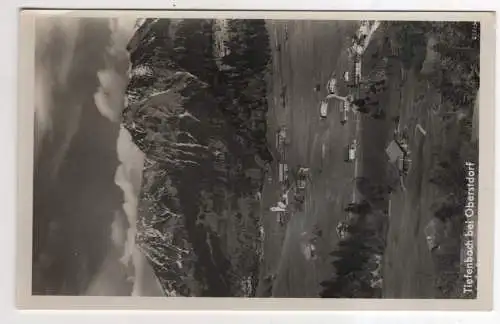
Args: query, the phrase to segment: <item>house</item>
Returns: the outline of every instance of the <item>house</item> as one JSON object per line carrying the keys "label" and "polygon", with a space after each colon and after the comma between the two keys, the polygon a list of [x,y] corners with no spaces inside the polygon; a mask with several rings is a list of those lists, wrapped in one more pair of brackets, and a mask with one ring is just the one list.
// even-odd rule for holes
{"label": "house", "polygon": [[337,79],[333,77],[327,83],[326,88],[328,93],[338,93],[337,80]]}
{"label": "house", "polygon": [[351,109],[351,101],[348,100],[348,98],[347,96],[345,101],[344,99],[340,106],[339,104],[340,121],[341,125],[345,125],[347,123],[348,119],[348,113]]}
{"label": "house", "polygon": [[386,153],[388,156],[389,160],[391,163],[395,163],[400,159],[401,159],[405,156],[405,152],[401,146],[400,147],[399,143],[393,140],[390,143],[386,149]]}
{"label": "house", "polygon": [[308,168],[301,167],[298,171],[297,174],[296,187],[301,190],[305,189],[307,184],[307,179],[308,181],[310,169]]}
{"label": "house", "polygon": [[[348,53],[350,60],[349,66],[349,70],[344,77],[345,83],[346,81],[350,87],[359,85],[361,78],[362,65],[361,58],[361,53],[359,53],[359,49],[354,46],[349,48]],[[346,75],[348,80],[345,79]]]}
{"label": "house", "polygon": [[344,110],[342,111],[349,112],[351,108],[351,104],[353,100],[352,97],[348,97],[344,102],[343,100],[343,106],[340,108]]}
{"label": "house", "polygon": [[346,238],[346,237],[349,232],[349,226],[347,222],[345,221],[341,221],[337,224],[336,229],[336,231],[339,238],[342,239]]}
{"label": "house", "polygon": [[407,149],[407,145],[394,140],[393,139],[386,149],[386,153],[389,159],[389,162],[395,165],[398,169],[400,173],[406,174],[409,170],[412,161],[408,157],[409,153]]}
{"label": "house", "polygon": [[316,260],[317,256],[316,248],[315,244],[314,244],[310,242],[306,242],[301,244],[301,249],[304,256],[306,260]]}
{"label": "house", "polygon": [[320,119],[322,119],[323,120],[327,118],[328,110],[328,102],[326,100],[322,100],[320,106]]}
{"label": "house", "polygon": [[279,182],[282,183],[287,181],[288,179],[288,165],[284,163],[279,163],[278,169],[279,177]]}
{"label": "house", "polygon": [[286,147],[285,147],[287,144],[286,129],[287,128],[283,127],[276,133],[276,148],[279,154],[281,162],[286,160]]}
{"label": "house", "polygon": [[218,164],[224,165],[226,161],[226,153],[222,151],[216,151],[214,152],[215,158],[215,163]]}
{"label": "house", "polygon": [[344,152],[345,156],[344,157],[344,161],[347,162],[351,162],[355,160],[356,158],[357,143],[355,139],[353,142],[345,147]]}
{"label": "house", "polygon": [[361,79],[361,72],[362,67],[361,60],[359,60],[354,63],[354,76],[353,80],[355,84],[359,84],[359,83]]}
{"label": "house", "polygon": [[294,198],[296,202],[300,203],[304,203],[306,196],[306,192],[307,182],[309,178],[310,174],[310,169],[308,168],[301,167],[297,172],[295,182]]}
{"label": "house", "polygon": [[281,127],[276,133],[276,145],[278,150],[285,145],[286,145],[287,130],[286,127]]}

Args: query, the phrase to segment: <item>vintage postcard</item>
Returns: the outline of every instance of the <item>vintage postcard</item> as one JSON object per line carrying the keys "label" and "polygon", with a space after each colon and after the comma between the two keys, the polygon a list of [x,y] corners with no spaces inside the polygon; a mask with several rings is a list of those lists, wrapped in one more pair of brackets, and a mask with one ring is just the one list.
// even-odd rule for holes
{"label": "vintage postcard", "polygon": [[345,12],[73,11],[22,11],[20,15],[19,120],[18,306],[23,308],[248,309],[312,310],[389,309],[489,310],[492,302],[493,235],[494,13]]}

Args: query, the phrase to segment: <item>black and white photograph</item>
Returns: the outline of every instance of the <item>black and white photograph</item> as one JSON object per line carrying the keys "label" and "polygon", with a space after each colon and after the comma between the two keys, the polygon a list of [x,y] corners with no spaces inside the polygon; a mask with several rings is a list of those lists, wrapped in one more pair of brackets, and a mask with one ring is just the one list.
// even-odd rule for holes
{"label": "black and white photograph", "polygon": [[34,38],[33,107],[34,128],[22,131],[33,138],[32,220],[26,236],[32,236],[30,290],[34,296],[233,297],[251,298],[414,299],[478,299],[478,222],[487,215],[479,212],[480,191],[479,128],[480,89],[486,91],[479,74],[494,67],[480,64],[483,25],[479,19],[436,20],[420,19],[358,19],[293,19],[221,15],[164,17],[153,11],[146,16],[118,15],[92,17],[33,13]]}

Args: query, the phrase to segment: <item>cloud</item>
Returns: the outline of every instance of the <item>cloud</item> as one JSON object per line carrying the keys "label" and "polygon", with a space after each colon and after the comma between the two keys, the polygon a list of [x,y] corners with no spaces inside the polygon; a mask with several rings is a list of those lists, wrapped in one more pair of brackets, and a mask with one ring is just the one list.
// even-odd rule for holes
{"label": "cloud", "polygon": [[135,228],[129,228],[127,231],[126,235],[127,235],[124,246],[123,247],[123,254],[120,260],[125,266],[129,266],[129,265],[131,261],[135,269],[135,265],[132,259],[133,254],[135,249],[136,249],[135,238],[136,231]]}
{"label": "cloud", "polygon": [[49,74],[40,67],[36,73],[35,71],[35,87],[34,91],[35,113],[34,119],[35,127],[35,161],[38,160],[38,156],[45,136],[53,127],[52,119],[50,114],[53,103],[51,96],[49,95],[51,91]]}
{"label": "cloud", "polygon": [[44,17],[38,17],[35,22],[36,29],[35,46],[35,127],[36,131],[35,138],[35,159],[37,158],[44,138],[54,127],[52,116],[54,105],[53,97],[54,89],[66,84],[70,69],[74,61],[76,44],[76,41],[81,29],[79,20],[66,18]]}
{"label": "cloud", "polygon": [[[118,159],[121,163],[118,167],[115,174],[115,184],[122,189],[124,202],[123,205],[123,210],[128,221],[128,228],[122,256],[119,261],[126,266],[132,263],[134,271],[134,281],[132,295],[145,296],[143,294],[156,296],[161,289],[151,268],[151,267],[137,247],[135,242],[138,205],[142,181],[142,174],[145,156],[134,143],[128,131],[121,126],[117,142],[117,151]],[[147,282],[146,286],[150,288],[144,289],[144,282]]]}
{"label": "cloud", "polygon": [[[129,133],[124,127],[120,127],[116,145],[117,154],[120,164],[115,173],[114,183],[123,191],[123,203],[122,207],[128,223],[123,226],[115,218],[111,240],[118,246],[123,247],[123,253],[117,261],[127,269],[132,265],[133,273],[133,286],[131,296],[163,296],[163,292],[151,266],[137,246],[135,241],[138,206],[142,180],[143,165],[145,156],[133,142]],[[94,101],[100,114],[113,122],[120,122],[121,113],[125,106],[125,92],[128,82],[128,71],[130,67],[129,56],[126,47],[135,30],[136,19],[122,18],[110,20],[109,25],[111,32],[111,43],[106,50],[106,67],[97,72],[97,77],[100,85],[94,95]],[[102,281],[107,276],[103,273],[97,280]],[[96,287],[95,283],[91,287]]]}
{"label": "cloud", "polygon": [[115,69],[109,69],[105,70],[98,71],[98,79],[100,83],[99,90],[94,94],[95,103],[100,113],[111,121],[114,122],[119,122],[121,113],[124,107],[124,101],[125,91],[128,80],[126,74],[120,75]]}
{"label": "cloud", "polygon": [[[36,18],[35,79],[35,127],[36,131],[35,156],[37,165],[40,160],[45,160],[43,168],[51,168],[47,173],[53,175],[57,173],[59,162],[63,161],[72,143],[73,137],[78,133],[82,117],[89,116],[85,109],[96,109],[89,104],[89,100],[99,86],[96,74],[105,64],[105,57],[106,49],[112,41],[109,20],[58,16],[41,16]],[[44,157],[40,158],[41,153]]]}
{"label": "cloud", "polygon": [[119,262],[126,267],[132,266],[134,274],[132,296],[159,296],[163,294],[160,286],[149,264],[138,248],[135,241],[139,198],[142,182],[142,174],[145,156],[143,152],[138,149],[129,133],[124,127],[120,127],[117,143],[117,154],[120,164],[115,173],[115,183],[123,192],[123,211],[129,224],[125,224],[125,228],[116,229],[112,241],[118,241],[118,236],[121,237],[119,241],[123,250]]}
{"label": "cloud", "polygon": [[114,217],[113,221],[111,225],[111,239],[116,248],[122,248],[125,246],[126,240],[126,224],[125,224],[122,216],[120,211],[116,211]]}
{"label": "cloud", "polygon": [[131,226],[135,225],[137,209],[138,199],[140,192],[142,181],[142,173],[145,156],[143,152],[138,149],[127,130],[123,127],[121,127],[119,133],[117,144],[117,153],[120,164],[117,169],[115,175],[115,184],[122,189],[124,196],[124,211]]}
{"label": "cloud", "polygon": [[127,218],[130,227],[135,227],[135,223],[137,218],[138,196],[136,193],[141,188],[134,188],[128,176],[125,172],[125,167],[122,165],[120,165],[117,170],[115,176],[115,182],[118,187],[123,191],[123,197],[124,201],[123,206],[123,210]]}
{"label": "cloud", "polygon": [[35,22],[36,30],[36,39],[35,43],[36,49],[36,59],[41,60],[48,65],[52,65],[57,64],[57,70],[54,71],[58,82],[61,83],[65,81],[73,64],[73,59],[75,55],[75,49],[77,44],[78,36],[81,31],[81,20],[67,17],[56,17],[46,16],[37,18]]}
{"label": "cloud", "polygon": [[85,295],[90,296],[141,296],[156,297],[165,296],[162,288],[152,268],[142,253],[133,245],[129,258],[133,262],[134,266],[133,271],[123,265],[113,252],[109,252],[100,269],[86,290]]}
{"label": "cloud", "polygon": [[[109,232],[99,234],[90,242],[81,243],[81,247],[96,263],[100,263],[102,257],[107,257],[100,270],[90,268],[88,275],[93,277],[90,294],[107,295],[130,295],[132,286],[126,282],[133,267],[124,267],[120,260],[126,248],[130,250],[135,244],[135,227],[138,199],[141,183],[143,157],[133,143],[124,143],[132,140],[125,130],[118,132],[118,124],[112,125],[106,120],[117,122],[124,105],[124,92],[127,84],[128,54],[125,49],[130,23],[118,20],[111,29],[111,19],[92,19],[43,16],[36,21],[35,90],[35,141],[37,197],[53,197],[59,190],[66,198],[38,212],[54,219],[64,216],[65,207],[90,199],[101,207],[89,208],[91,220],[82,221],[83,230],[91,230],[95,224],[103,224]],[[70,282],[79,280],[75,274],[64,272],[65,267],[59,265],[69,259],[58,249],[50,248],[50,254],[59,258],[47,272],[53,273],[60,272],[61,276],[52,283],[46,278],[51,276],[45,274],[38,279],[40,291],[44,291],[45,287],[59,287],[59,282]],[[115,190],[114,179],[123,192],[122,200],[113,190],[100,189],[108,185]],[[110,241],[116,247],[106,250],[95,251]],[[46,233],[43,240],[52,242],[57,235],[48,238]],[[109,149],[116,145],[115,154],[109,154]],[[120,156],[120,166],[118,170],[116,158]],[[72,239],[70,232],[63,230],[65,235]],[[75,215],[82,214],[83,205]],[[119,209],[114,215],[107,211]],[[48,175],[56,175],[49,180]],[[107,213],[108,217],[98,217]],[[99,184],[99,188],[91,187]]]}
{"label": "cloud", "polygon": [[97,73],[100,85],[94,96],[95,103],[100,113],[113,122],[119,122],[121,114],[125,104],[125,91],[128,83],[129,55],[126,47],[135,30],[135,19],[124,18],[118,19],[109,19],[109,27],[111,31],[111,37],[110,44],[106,50],[106,67]]}
{"label": "cloud", "polygon": [[85,295],[90,296],[130,296],[131,285],[127,283],[127,278],[129,274],[127,270],[117,259],[116,254],[110,251],[104,260],[99,270],[90,283],[85,292]]}
{"label": "cloud", "polygon": [[135,247],[132,254],[133,262],[135,267],[134,282],[131,294],[133,296],[146,296],[150,297],[161,296],[165,296],[162,287],[154,273],[153,269],[142,252],[136,247]]}
{"label": "cloud", "polygon": [[[144,161],[145,156],[143,152],[135,145],[129,132],[123,127],[121,127],[119,133],[117,144],[117,149],[118,159],[123,165],[125,169],[124,171],[132,184],[132,186],[138,190],[140,187],[142,180],[142,172]],[[135,193],[137,194],[140,192],[136,191]]]}
{"label": "cloud", "polygon": [[73,106],[73,115],[71,119],[67,118],[66,129],[66,133],[64,137],[62,137],[61,142],[59,146],[59,150],[54,154],[53,158],[53,162],[52,177],[56,176],[61,165],[76,133],[78,132],[79,128],[80,119],[82,115],[83,109],[83,104]]}
{"label": "cloud", "polygon": [[112,38],[115,45],[115,48],[120,49],[125,49],[129,41],[135,32],[137,28],[137,18],[133,17],[123,17],[110,20],[110,28],[112,32]]}

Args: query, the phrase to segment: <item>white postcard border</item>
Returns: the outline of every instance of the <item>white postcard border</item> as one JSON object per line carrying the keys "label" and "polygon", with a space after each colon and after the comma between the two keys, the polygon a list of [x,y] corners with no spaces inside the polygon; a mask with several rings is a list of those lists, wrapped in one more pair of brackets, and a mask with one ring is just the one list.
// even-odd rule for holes
{"label": "white postcard border", "polygon": [[190,18],[210,17],[225,18],[303,19],[372,20],[477,20],[481,22],[481,75],[479,148],[479,182],[478,261],[478,298],[474,300],[398,299],[364,299],[258,298],[247,299],[241,298],[140,297],[38,296],[31,296],[31,283],[33,175],[34,83],[34,11],[23,11],[19,17],[18,120],[17,191],[17,235],[16,302],[20,309],[59,309],[180,310],[462,310],[492,310],[493,290],[494,166],[495,56],[495,13],[475,12],[357,12],[241,11],[109,11],[82,10],[59,13],[44,11],[37,14],[61,14],[78,17],[98,16],[102,17],[131,16],[141,17]]}

